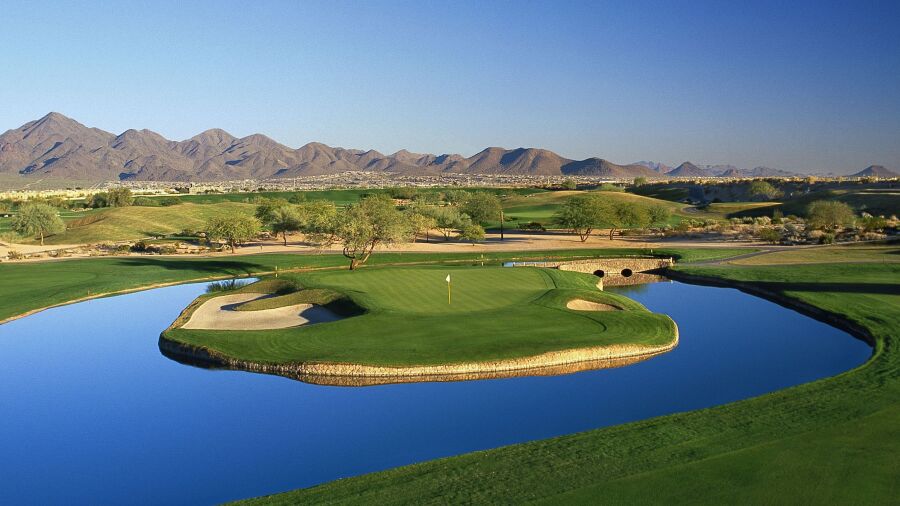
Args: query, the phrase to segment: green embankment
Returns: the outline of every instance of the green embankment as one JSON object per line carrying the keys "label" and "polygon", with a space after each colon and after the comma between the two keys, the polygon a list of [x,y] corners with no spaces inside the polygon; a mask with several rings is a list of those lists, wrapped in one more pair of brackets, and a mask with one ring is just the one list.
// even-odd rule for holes
{"label": "green embankment", "polygon": [[869,263],[758,267],[706,266],[678,266],[678,272],[715,282],[744,283],[745,289],[764,292],[789,304],[804,304],[824,318],[835,317],[874,340],[874,355],[865,365],[837,376],[731,404],[560,437],[463,455],[332,482],[308,489],[249,500],[246,504],[518,503],[571,504],[894,504],[900,495],[898,457],[900,446],[900,355],[895,341],[900,334],[900,265]]}
{"label": "green embankment", "polygon": [[[344,293],[367,312],[362,315],[328,323],[283,329],[254,331],[193,330],[174,328],[165,331],[164,337],[179,343],[211,350],[235,359],[264,363],[349,363],[380,366],[412,366],[478,362],[533,356],[552,351],[621,344],[664,345],[675,339],[675,326],[667,316],[652,313],[628,298],[596,290],[596,277],[588,274],[529,267],[515,268],[468,266],[375,267],[358,271],[320,271],[285,276],[308,288]],[[623,307],[623,311],[585,312],[566,309],[566,302],[576,297]],[[453,299],[449,304],[445,276],[452,277]]]}
{"label": "green embankment", "polygon": [[[503,200],[504,217],[509,226],[534,222],[540,223],[547,228],[555,228],[559,227],[554,222],[554,216],[567,198],[577,195],[587,193],[583,191],[557,191],[528,195],[512,196]],[[682,217],[691,217],[692,215],[680,211],[685,205],[625,192],[605,191],[597,192],[606,200],[617,203],[625,202],[632,203],[646,209],[652,206],[662,206],[669,210],[671,214],[670,218],[664,223],[657,223],[653,225],[675,224],[679,222]],[[492,228],[499,227],[499,222],[486,224]]]}
{"label": "green embankment", "polygon": [[[276,270],[346,267],[348,261],[339,254],[316,255],[300,254],[263,254],[230,257],[200,258],[184,258],[139,256],[62,260],[22,263],[0,263],[0,321],[33,310],[95,295],[132,289],[153,285],[216,278],[248,276]],[[426,254],[422,253],[375,253],[368,263],[372,265],[424,262],[495,261],[555,258],[584,258],[597,256],[648,255],[648,250],[631,248],[625,249],[559,250],[519,252]],[[721,248],[695,249],[654,249],[653,254],[660,256],[673,256],[680,262],[698,261],[739,255],[754,250]]]}

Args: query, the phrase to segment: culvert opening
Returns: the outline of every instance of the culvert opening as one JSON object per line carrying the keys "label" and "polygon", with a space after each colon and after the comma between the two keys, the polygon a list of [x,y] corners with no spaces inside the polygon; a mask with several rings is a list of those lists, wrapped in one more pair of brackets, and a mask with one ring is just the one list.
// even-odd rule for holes
{"label": "culvert opening", "polygon": [[632,269],[626,268],[621,271],[621,275],[625,277],[630,277],[633,273]]}
{"label": "culvert opening", "polygon": [[599,269],[597,270],[595,270],[593,274],[598,277],[602,278],[605,276],[605,272],[603,270]]}

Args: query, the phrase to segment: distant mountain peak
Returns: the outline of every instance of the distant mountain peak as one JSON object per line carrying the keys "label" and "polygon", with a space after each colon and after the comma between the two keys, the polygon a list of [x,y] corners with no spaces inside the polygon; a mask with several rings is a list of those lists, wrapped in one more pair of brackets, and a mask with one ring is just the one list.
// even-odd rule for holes
{"label": "distant mountain peak", "polygon": [[900,174],[881,165],[870,165],[864,169],[849,176],[851,177],[900,177]]}
{"label": "distant mountain peak", "polygon": [[[567,175],[617,179],[664,177],[663,172],[672,177],[710,177],[709,167],[716,167],[731,174],[731,166],[699,166],[686,161],[673,170],[658,162],[643,162],[621,165],[599,157],[571,160],[547,149],[527,147],[508,149],[496,146],[488,147],[469,157],[457,154],[421,154],[402,149],[388,156],[376,150],[346,149],[313,142],[296,149],[285,146],[262,134],[257,133],[239,139],[220,128],[212,128],[183,141],[172,141],[150,130],[129,129],[117,135],[84,125],[58,112],[50,112],[41,118],[0,135],[0,175],[98,181],[120,179],[158,181],[202,181],[283,178],[357,171],[426,174],[454,173],[553,176]],[[884,173],[886,169],[874,167],[869,172]]]}

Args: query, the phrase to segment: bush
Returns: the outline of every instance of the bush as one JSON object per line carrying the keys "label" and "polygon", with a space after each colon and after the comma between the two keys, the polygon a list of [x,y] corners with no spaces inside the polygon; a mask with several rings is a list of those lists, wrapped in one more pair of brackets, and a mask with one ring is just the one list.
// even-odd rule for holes
{"label": "bush", "polygon": [[763,228],[759,230],[758,235],[759,239],[766,242],[774,244],[779,242],[781,238],[779,232],[771,228]]}
{"label": "bush", "polygon": [[546,231],[546,228],[542,224],[538,222],[533,221],[526,223],[519,223],[517,227],[521,230],[530,231]]}
{"label": "bush", "polygon": [[835,235],[832,233],[825,233],[821,236],[820,240],[820,244],[833,244],[835,241]]}

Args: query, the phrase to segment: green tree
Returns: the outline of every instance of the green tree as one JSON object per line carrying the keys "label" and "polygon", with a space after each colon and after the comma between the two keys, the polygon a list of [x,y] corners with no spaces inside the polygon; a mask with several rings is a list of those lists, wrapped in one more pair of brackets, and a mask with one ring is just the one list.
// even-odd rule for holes
{"label": "green tree", "polygon": [[571,179],[566,179],[561,183],[561,187],[565,190],[577,190],[577,183],[575,180]]}
{"label": "green tree", "polygon": [[597,194],[585,194],[570,197],[563,203],[555,216],[555,221],[563,227],[571,230],[580,237],[581,242],[586,241],[594,229],[599,227],[610,218],[610,209],[607,203]]}
{"label": "green tree", "polygon": [[274,218],[274,213],[276,209],[290,205],[287,200],[279,198],[271,199],[263,198],[258,200],[258,203],[254,215],[263,225],[268,226]]}
{"label": "green tree", "polygon": [[401,212],[397,210],[390,198],[384,195],[377,195],[360,200],[357,204],[351,205],[340,214],[337,225],[336,234],[343,244],[343,255],[350,260],[350,270],[355,270],[360,264],[365,263],[379,244],[388,245],[402,241],[409,236],[408,224]]}
{"label": "green tree", "polygon": [[758,236],[760,240],[773,244],[775,244],[779,242],[781,238],[780,233],[776,230],[772,228],[763,228],[758,231]]}
{"label": "green tree", "polygon": [[471,223],[464,226],[460,231],[459,238],[464,241],[471,242],[474,246],[474,243],[484,240],[485,236],[485,231],[483,227],[475,223]]}
{"label": "green tree", "polygon": [[650,206],[647,210],[649,216],[649,220],[651,224],[663,224],[667,222],[671,216],[671,211],[668,207],[658,204]]}
{"label": "green tree", "polygon": [[764,180],[755,180],[750,183],[749,193],[753,198],[757,198],[765,200],[771,200],[782,195],[782,192],[769,182]]}
{"label": "green tree", "polygon": [[633,181],[633,185],[637,187],[645,185],[648,183],[648,179],[646,177],[640,176],[642,177],[635,177]]}
{"label": "green tree", "polygon": [[495,194],[484,192],[477,192],[472,194],[462,207],[464,213],[470,216],[473,222],[477,224],[483,224],[490,221],[499,220],[500,224],[501,240],[504,240],[504,214],[500,198]]}
{"label": "green tree", "polygon": [[127,207],[133,205],[134,197],[132,191],[127,188],[113,188],[107,191],[107,205],[110,207]]}
{"label": "green tree", "polygon": [[283,239],[284,245],[288,245],[286,237],[287,233],[299,231],[302,227],[301,216],[297,209],[290,205],[286,205],[274,209],[268,225],[271,230],[276,236],[280,233]]}
{"label": "green tree", "polygon": [[65,225],[59,216],[56,209],[46,204],[40,203],[27,203],[20,206],[17,213],[13,218],[11,224],[12,229],[18,233],[25,235],[38,236],[40,239],[40,243],[43,247],[45,236],[57,233],[62,233],[65,229]]}
{"label": "green tree", "polygon": [[90,195],[85,202],[85,206],[91,208],[96,209],[101,208],[108,207],[108,193],[105,192],[101,192]]}
{"label": "green tree", "polygon": [[650,218],[646,208],[630,202],[621,202],[616,204],[613,208],[610,233],[609,237],[611,241],[617,228],[642,228],[648,226],[650,222]]}
{"label": "green tree", "polygon": [[226,242],[230,247],[232,253],[234,253],[236,245],[247,241],[255,236],[259,231],[261,225],[258,219],[254,217],[238,213],[233,213],[212,217],[206,222],[205,229],[208,240],[221,240]]}
{"label": "green tree", "polygon": [[463,213],[456,207],[436,207],[429,209],[431,215],[435,220],[436,229],[440,230],[445,240],[449,240],[454,231],[460,231],[465,227],[472,224],[471,218],[467,215]]}
{"label": "green tree", "polygon": [[819,200],[811,203],[807,208],[807,220],[809,225],[814,228],[827,229],[834,230],[844,226],[852,226],[855,221],[855,216],[851,207],[845,203],[839,201],[825,200]]}
{"label": "green tree", "polygon": [[471,195],[469,191],[458,189],[449,189],[444,194],[444,198],[446,202],[450,205],[456,206],[460,206],[464,205]]}
{"label": "green tree", "polygon": [[338,211],[334,203],[330,201],[322,200],[315,200],[304,203],[299,206],[299,211],[301,223],[300,229],[304,234],[307,241],[316,244],[326,245],[334,243],[336,238]]}
{"label": "green tree", "polygon": [[413,241],[420,235],[424,235],[425,241],[429,242],[429,231],[437,227],[436,219],[426,209],[421,206],[410,206],[404,213],[408,222]]}

